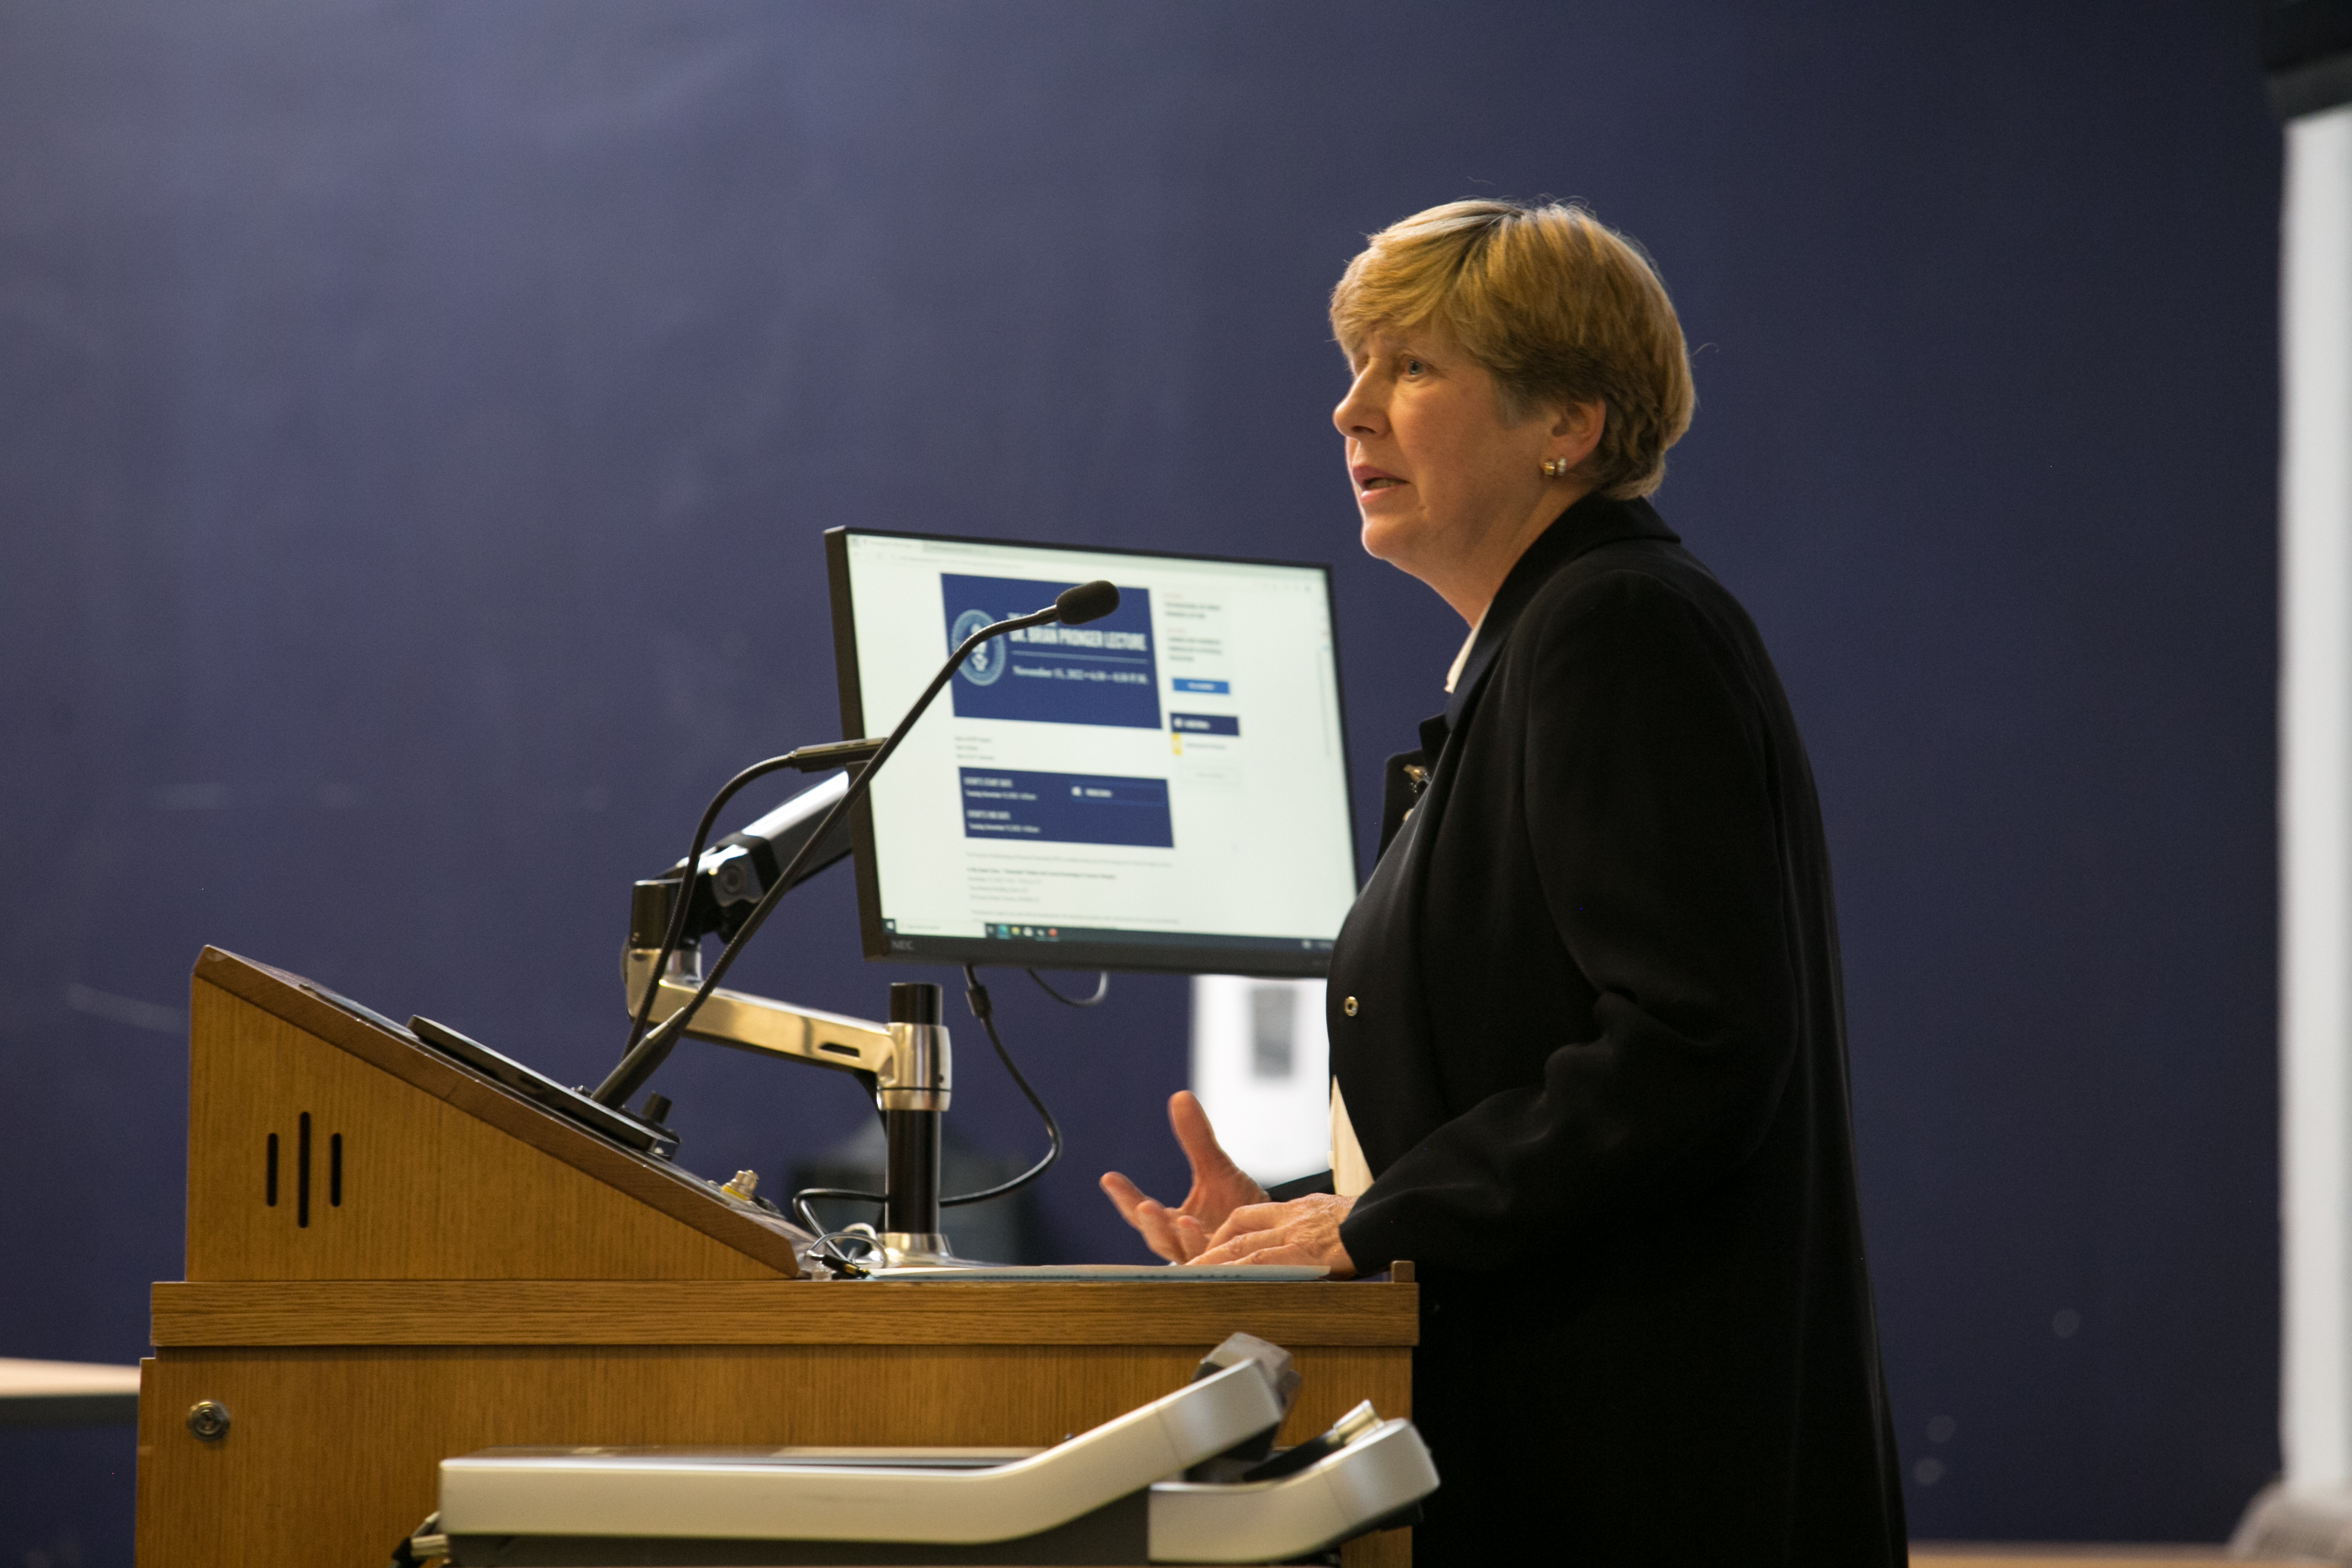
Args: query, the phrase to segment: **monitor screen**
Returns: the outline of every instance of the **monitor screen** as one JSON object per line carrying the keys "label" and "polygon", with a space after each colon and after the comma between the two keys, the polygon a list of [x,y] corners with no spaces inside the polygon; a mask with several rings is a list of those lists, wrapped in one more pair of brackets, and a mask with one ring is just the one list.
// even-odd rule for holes
{"label": "monitor screen", "polygon": [[1358,885],[1328,568],[1315,565],[835,529],[825,535],[845,731],[849,738],[888,733],[957,643],[975,627],[1047,606],[1064,588],[1101,577],[1120,588],[1119,608],[1086,626],[1045,626],[990,641],[970,658],[880,773],[853,833],[866,956],[916,961],[1296,975],[1321,974]]}

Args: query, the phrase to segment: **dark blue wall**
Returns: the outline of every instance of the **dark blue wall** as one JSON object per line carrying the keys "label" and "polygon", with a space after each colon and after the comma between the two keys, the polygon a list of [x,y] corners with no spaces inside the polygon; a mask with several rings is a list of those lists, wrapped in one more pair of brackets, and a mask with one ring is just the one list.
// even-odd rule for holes
{"label": "dark blue wall", "polygon": [[[1462,194],[1580,196],[1655,252],[1696,345],[1701,411],[1659,501],[1760,621],[1810,737],[1840,871],[1864,1194],[1914,1522],[1921,1536],[2216,1538],[2276,1465],[2273,805],[2274,294],[2277,148],[2234,0],[1960,6],[1306,3],[228,5],[0,3],[0,1055],[9,1107],[0,1354],[129,1360],[145,1345],[145,1283],[179,1274],[185,1058],[170,1017],[205,942],[303,972],[392,1012],[436,1015],[571,1079],[593,1076],[616,1049],[625,883],[674,858],[705,793],[743,760],[837,733],[818,531],[850,523],[1333,560],[1360,782],[1429,708],[1461,628],[1424,590],[1360,555],[1328,410],[1343,385],[1320,300],[1364,231]],[[1124,978],[1100,1015],[1056,1015],[1026,986],[1001,988],[1009,1031],[1071,1129],[1044,1212],[1056,1257],[1137,1256],[1091,1186],[1108,1163],[1173,1187],[1159,1102],[1184,1077],[1184,983]],[[773,1172],[856,1125],[850,1085],[689,1047],[666,1074],[693,1164]],[[128,1435],[0,1446],[0,1553],[117,1563],[127,1552]],[[789,903],[739,973],[751,988],[866,1013],[893,976],[857,963],[845,874]],[[1035,1133],[992,1063],[969,1055],[956,1118],[985,1149],[1017,1155]]]}

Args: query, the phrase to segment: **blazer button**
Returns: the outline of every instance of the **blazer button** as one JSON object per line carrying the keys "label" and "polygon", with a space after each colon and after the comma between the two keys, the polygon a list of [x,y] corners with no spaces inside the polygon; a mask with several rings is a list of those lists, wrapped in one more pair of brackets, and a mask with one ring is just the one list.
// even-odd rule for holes
{"label": "blazer button", "polygon": [[1351,995],[1344,998],[1342,1005],[1344,1014],[1351,1017],[1357,1016],[1359,1005],[1357,998]]}

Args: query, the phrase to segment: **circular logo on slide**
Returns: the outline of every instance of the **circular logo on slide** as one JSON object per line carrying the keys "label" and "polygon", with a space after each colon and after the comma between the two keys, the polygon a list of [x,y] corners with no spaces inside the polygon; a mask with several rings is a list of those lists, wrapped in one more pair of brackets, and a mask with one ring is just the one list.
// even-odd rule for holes
{"label": "circular logo on slide", "polygon": [[[1004,671],[1008,656],[1003,639],[996,638],[983,643],[965,659],[959,671],[961,678],[977,686],[988,686],[999,679]],[[959,646],[975,632],[993,622],[996,617],[982,610],[971,609],[961,613],[954,622],[950,638],[951,647]]]}

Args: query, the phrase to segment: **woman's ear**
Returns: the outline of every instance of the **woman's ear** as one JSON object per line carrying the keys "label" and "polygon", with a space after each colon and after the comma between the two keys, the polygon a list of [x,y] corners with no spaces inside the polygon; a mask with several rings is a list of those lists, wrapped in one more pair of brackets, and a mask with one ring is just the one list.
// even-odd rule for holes
{"label": "woman's ear", "polygon": [[1605,428],[1607,406],[1604,401],[1597,399],[1564,405],[1549,429],[1551,456],[1566,458],[1570,469],[1580,467],[1596,449]]}

